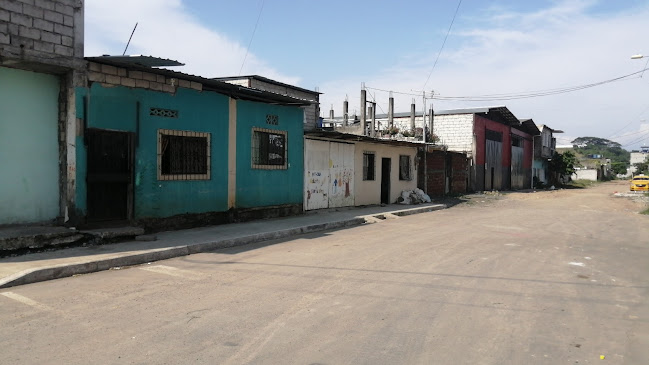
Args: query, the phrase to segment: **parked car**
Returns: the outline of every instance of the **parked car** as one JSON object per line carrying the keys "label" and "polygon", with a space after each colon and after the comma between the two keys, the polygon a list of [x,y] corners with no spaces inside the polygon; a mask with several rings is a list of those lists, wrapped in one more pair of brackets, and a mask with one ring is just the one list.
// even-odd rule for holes
{"label": "parked car", "polygon": [[649,191],[649,176],[643,175],[637,175],[631,180],[630,189],[632,191]]}

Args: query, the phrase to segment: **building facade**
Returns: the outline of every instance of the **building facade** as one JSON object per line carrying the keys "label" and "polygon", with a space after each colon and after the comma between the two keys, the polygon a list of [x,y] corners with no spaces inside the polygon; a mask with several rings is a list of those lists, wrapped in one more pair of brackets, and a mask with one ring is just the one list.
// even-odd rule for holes
{"label": "building facade", "polygon": [[304,131],[316,130],[320,112],[319,105],[319,92],[310,90],[287,84],[281,82],[257,75],[250,75],[248,76],[226,77],[216,78],[216,80],[223,81],[229,83],[246,87],[275,93],[310,102],[308,106],[304,107]]}
{"label": "building facade", "polygon": [[412,190],[416,188],[418,172],[417,160],[419,145],[410,142],[384,140],[337,132],[323,131],[305,132],[304,201],[304,209],[309,210],[349,206],[357,206],[395,203],[403,190]]}
{"label": "building facade", "polygon": [[556,139],[554,136],[555,133],[564,133],[560,130],[556,130],[542,124],[536,126],[541,131],[539,135],[534,137],[534,153],[533,176],[535,181],[546,184],[550,182],[551,178],[548,168],[549,164],[548,163],[552,158],[556,150]]}
{"label": "building facade", "polygon": [[145,62],[156,62],[151,58],[108,57],[88,58],[88,84],[76,89],[77,101],[76,118],[83,129],[75,141],[78,164],[76,197],[78,217],[87,222],[116,221],[135,221],[146,227],[165,222],[173,226],[194,217],[206,224],[254,217],[255,212],[265,211],[266,216],[294,214],[302,211],[303,149],[303,108],[310,103],[281,95],[249,89],[213,80],[162,69],[140,66]]}
{"label": "building facade", "polygon": [[75,209],[76,164],[74,142],[77,131],[74,114],[75,106],[74,87],[83,83],[84,70],[83,51],[83,27],[84,11],[83,0],[53,0],[32,2],[20,1],[0,1],[0,111],[0,156],[11,156],[0,161],[0,168],[3,172],[0,176],[0,224],[64,223],[69,219],[69,213]]}

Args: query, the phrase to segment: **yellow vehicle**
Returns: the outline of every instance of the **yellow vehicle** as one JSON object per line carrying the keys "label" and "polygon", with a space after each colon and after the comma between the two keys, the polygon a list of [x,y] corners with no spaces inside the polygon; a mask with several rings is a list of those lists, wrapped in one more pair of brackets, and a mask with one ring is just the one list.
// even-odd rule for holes
{"label": "yellow vehicle", "polygon": [[633,191],[649,191],[649,176],[643,175],[636,175],[631,181],[630,190]]}

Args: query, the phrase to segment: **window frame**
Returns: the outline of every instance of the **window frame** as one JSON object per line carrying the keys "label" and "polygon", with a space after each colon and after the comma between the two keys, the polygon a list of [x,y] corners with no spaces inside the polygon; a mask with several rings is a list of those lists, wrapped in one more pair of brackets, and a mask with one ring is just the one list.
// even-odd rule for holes
{"label": "window frame", "polygon": [[[412,160],[410,155],[399,155],[399,180],[402,181],[412,181],[413,177]],[[403,158],[407,158],[407,172],[408,176],[404,177],[402,175],[403,170],[402,165]]]}
{"label": "window frame", "polygon": [[[363,151],[363,181],[376,181],[376,153],[372,151]],[[369,165],[369,156],[372,156],[372,166]],[[370,177],[369,174],[370,170],[372,173]],[[368,157],[366,160],[366,155]],[[370,169],[371,166],[371,171]]]}
{"label": "window frame", "polygon": [[[283,130],[278,130],[263,128],[253,127],[251,134],[251,169],[274,170],[284,170],[288,169],[288,132]],[[260,146],[256,146],[256,142],[261,140],[255,137],[256,133],[261,133],[278,135],[282,135],[284,139],[284,154],[283,158],[284,160],[283,164],[264,164],[255,162],[255,154],[260,152],[261,150]]]}
{"label": "window frame", "polygon": [[[178,130],[162,129],[158,129],[157,134],[157,180],[162,181],[179,181],[202,180],[211,180],[211,133],[207,132],[201,132]],[[206,148],[206,173],[202,174],[163,174],[162,169],[162,156],[163,158],[162,143],[163,135],[172,136],[176,136],[194,138],[205,138],[207,143]]]}

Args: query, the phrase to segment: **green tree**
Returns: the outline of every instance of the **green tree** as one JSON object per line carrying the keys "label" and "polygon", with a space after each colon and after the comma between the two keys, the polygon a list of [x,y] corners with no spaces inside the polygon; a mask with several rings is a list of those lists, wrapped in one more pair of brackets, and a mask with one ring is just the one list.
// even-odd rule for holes
{"label": "green tree", "polygon": [[635,163],[634,166],[636,167],[636,171],[635,174],[645,174],[649,173],[649,164],[645,162],[641,162],[643,163]]}
{"label": "green tree", "polygon": [[574,167],[578,166],[578,162],[575,155],[570,151],[566,151],[562,153],[555,152],[553,156],[548,165],[549,170],[550,174],[550,181],[552,185],[563,185],[563,181],[569,180],[571,175],[576,171]]}
{"label": "green tree", "polygon": [[611,170],[612,170],[614,174],[626,174],[627,170],[627,166],[625,163],[619,162],[614,162],[616,163],[611,163]]}

